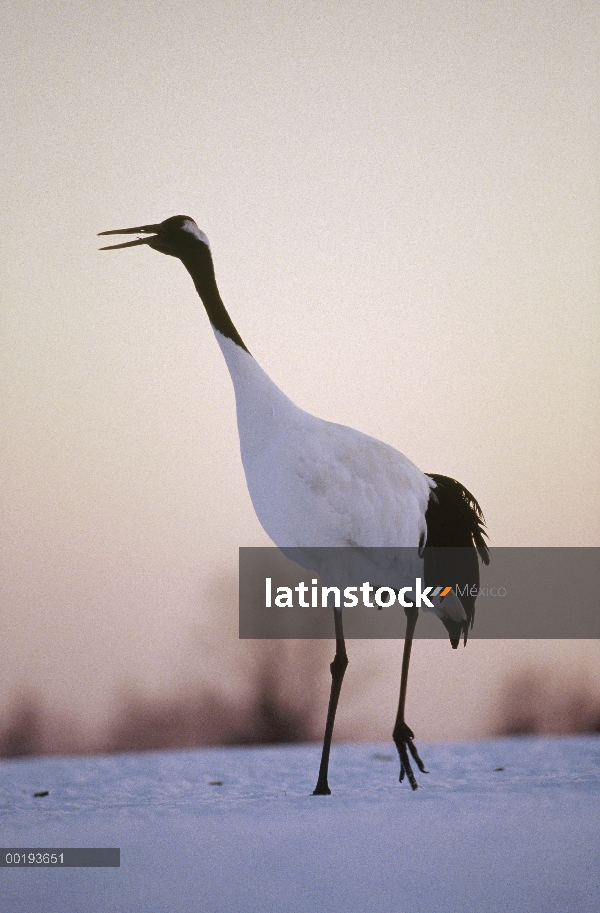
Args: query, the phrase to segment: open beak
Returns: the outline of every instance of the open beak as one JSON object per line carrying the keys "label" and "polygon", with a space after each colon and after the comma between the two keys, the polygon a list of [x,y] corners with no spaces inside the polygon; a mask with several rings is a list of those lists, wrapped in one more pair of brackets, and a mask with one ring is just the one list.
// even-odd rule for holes
{"label": "open beak", "polygon": [[154,225],[148,225],[124,229],[107,231],[99,233],[99,236],[122,234],[149,234],[153,237],[145,237],[118,244],[101,247],[100,250],[119,249],[149,243],[159,230],[160,225],[156,224]]}

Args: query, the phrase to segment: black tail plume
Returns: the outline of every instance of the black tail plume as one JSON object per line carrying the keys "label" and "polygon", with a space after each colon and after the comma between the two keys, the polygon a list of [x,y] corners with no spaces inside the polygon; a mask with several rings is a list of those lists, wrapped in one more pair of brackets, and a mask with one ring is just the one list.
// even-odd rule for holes
{"label": "black tail plume", "polygon": [[[436,483],[431,492],[426,514],[427,538],[424,553],[424,576],[426,585],[451,585],[457,587],[457,594],[465,610],[467,617],[461,628],[466,646],[468,631],[473,626],[476,596],[471,595],[472,588],[479,589],[479,565],[478,556],[485,565],[489,565],[490,555],[486,542],[485,519],[479,503],[467,489],[454,479],[439,474],[427,474]],[[456,634],[453,630],[450,634],[453,647],[455,646]]]}

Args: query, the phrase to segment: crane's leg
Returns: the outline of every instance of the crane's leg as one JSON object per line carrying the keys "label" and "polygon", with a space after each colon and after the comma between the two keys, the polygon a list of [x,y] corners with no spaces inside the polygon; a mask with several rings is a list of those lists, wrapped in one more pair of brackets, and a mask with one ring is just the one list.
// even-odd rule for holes
{"label": "crane's leg", "polygon": [[330,795],[331,791],[328,785],[328,764],[336,711],[341,690],[343,679],[348,663],[348,658],[346,652],[343,631],[341,610],[334,608],[334,615],[336,639],[336,651],[334,659],[330,665],[332,679],[325,733],[318,779],[313,795]]}
{"label": "crane's leg", "polygon": [[413,637],[418,615],[418,609],[410,608],[405,610],[407,617],[407,625],[403,655],[399,704],[393,735],[393,739],[398,750],[400,761],[400,774],[399,779],[401,783],[406,775],[413,790],[417,789],[418,785],[412,770],[408,754],[410,752],[419,769],[423,773],[427,772],[413,742],[414,734],[405,722],[404,717],[410,657]]}

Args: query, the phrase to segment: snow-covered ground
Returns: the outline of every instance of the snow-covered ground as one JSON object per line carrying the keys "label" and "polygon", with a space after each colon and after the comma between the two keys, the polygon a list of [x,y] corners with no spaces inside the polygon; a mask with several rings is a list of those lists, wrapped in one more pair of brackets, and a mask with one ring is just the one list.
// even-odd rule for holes
{"label": "snow-covered ground", "polygon": [[[431,773],[418,776],[422,788],[415,793],[397,782],[397,761],[390,745],[333,745],[330,772],[331,797],[311,797],[319,758],[319,746],[185,751],[89,758],[19,760],[0,762],[0,842],[2,846],[120,846],[122,867],[109,869],[0,869],[0,908],[3,913],[119,913],[168,913],[246,911],[381,913],[509,913],[597,913],[600,908],[600,737],[558,739],[529,738],[419,747]],[[32,793],[44,790],[50,795],[36,798]]]}

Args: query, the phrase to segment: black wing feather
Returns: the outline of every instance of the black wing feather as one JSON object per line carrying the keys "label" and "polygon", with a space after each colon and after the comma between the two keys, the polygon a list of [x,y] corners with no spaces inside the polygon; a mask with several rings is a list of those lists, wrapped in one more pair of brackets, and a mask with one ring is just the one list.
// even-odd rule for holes
{"label": "black wing feather", "polygon": [[462,633],[466,645],[469,628],[473,626],[476,597],[471,595],[471,587],[479,588],[479,557],[485,565],[489,565],[490,555],[486,542],[485,519],[479,503],[467,489],[454,479],[439,474],[428,474],[437,486],[431,492],[426,513],[427,537],[424,553],[424,573],[425,585],[449,585],[461,587],[457,594],[466,612],[467,620],[462,624],[447,620],[443,621],[449,633],[452,646],[456,647]]}

